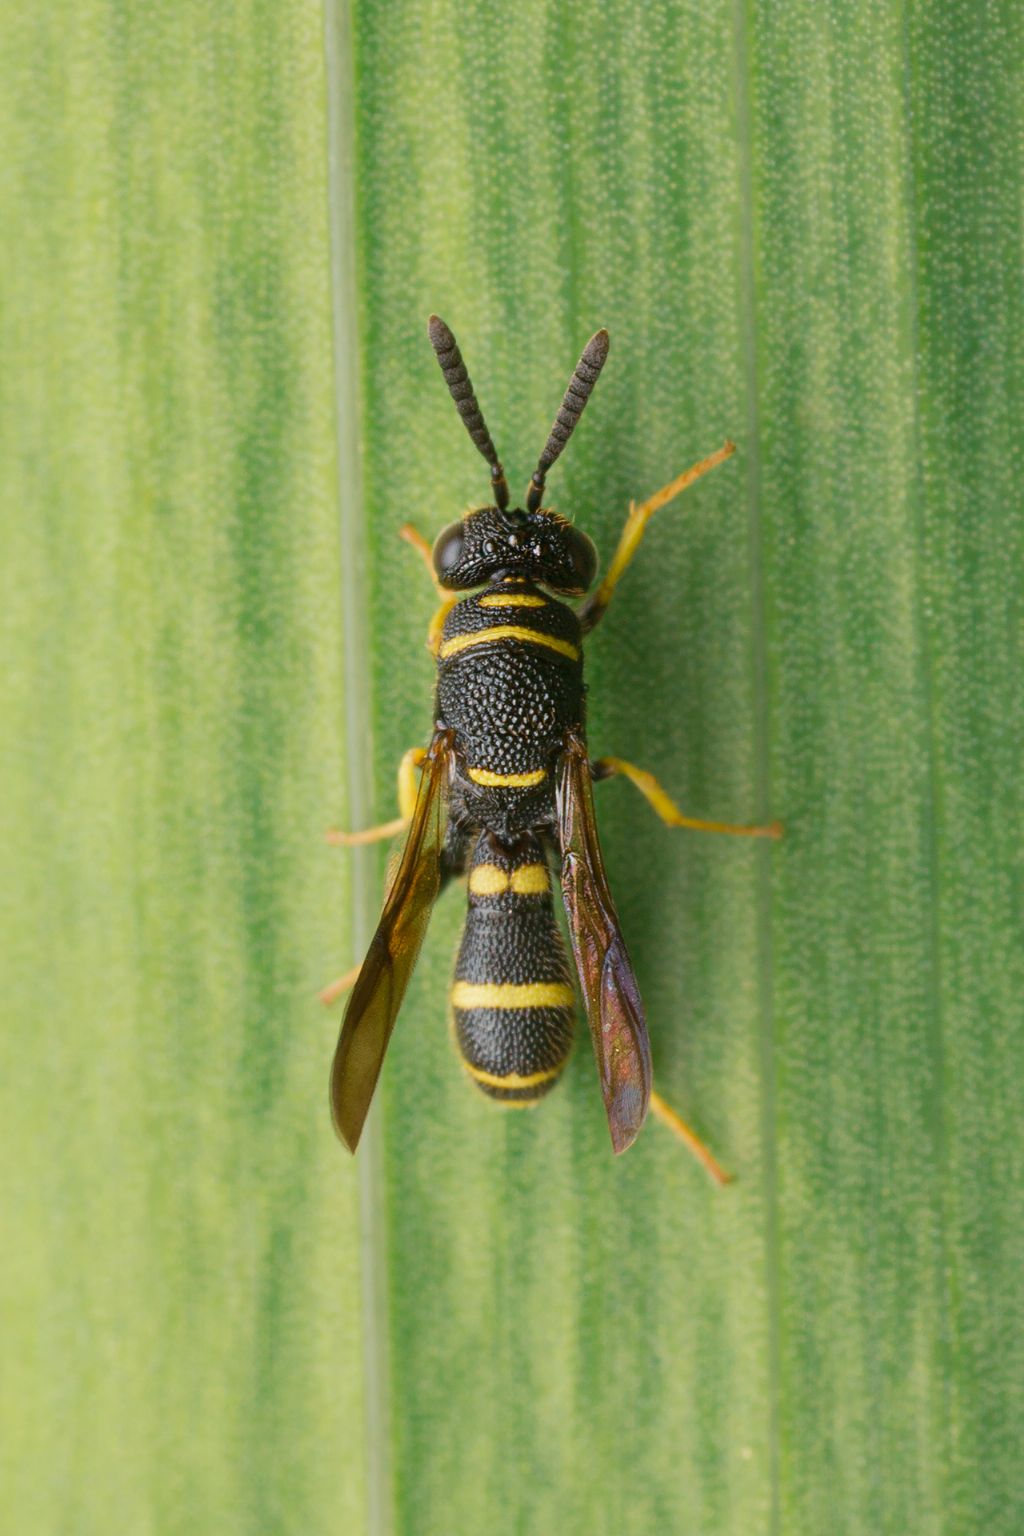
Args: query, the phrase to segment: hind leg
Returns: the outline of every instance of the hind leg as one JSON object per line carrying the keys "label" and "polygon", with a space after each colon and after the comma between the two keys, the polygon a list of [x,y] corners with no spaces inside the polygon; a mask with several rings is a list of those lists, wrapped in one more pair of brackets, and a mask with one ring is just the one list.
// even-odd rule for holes
{"label": "hind leg", "polygon": [[[620,758],[606,757],[592,763],[593,778],[598,781],[617,775],[627,778],[641,793],[665,825],[744,836],[779,838],[783,835],[780,822],[759,826],[712,822],[685,816],[675,805],[653,775]],[[721,1185],[729,1183],[732,1177],[722,1167],[706,1144],[668,1102],[657,1091],[651,1090],[650,1112],[677,1137],[698,1160],[714,1180]]]}
{"label": "hind leg", "polygon": [[652,1088],[649,1102],[651,1113],[676,1136],[701,1164],[715,1182],[722,1186],[732,1182],[733,1176],[724,1170],[707,1145],[658,1092]]}

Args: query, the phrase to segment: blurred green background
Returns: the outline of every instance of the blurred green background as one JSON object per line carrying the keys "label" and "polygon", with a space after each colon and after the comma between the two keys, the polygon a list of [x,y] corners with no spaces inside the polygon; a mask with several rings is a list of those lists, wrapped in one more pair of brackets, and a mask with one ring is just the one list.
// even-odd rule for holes
{"label": "blurred green background", "polygon": [[[14,1532],[650,1533],[1017,1533],[1024,1504],[1024,1137],[1021,799],[1022,13],[1015,4],[824,7],[813,0],[486,5],[429,0],[153,4],[61,0],[9,16],[0,68],[0,635],[0,825],[2,922],[0,1528]],[[484,468],[456,422],[424,334],[432,308],[455,327],[515,490],[526,481],[581,343],[601,323],[613,334],[606,375],[549,491],[610,553],[626,506],[731,435],[738,456],[659,518],[588,655],[591,744],[648,766],[691,815],[785,819],[787,840],[774,848],[665,830],[624,783],[599,791],[606,860],[647,1003],[659,1084],[739,1176],[719,1192],[657,1125],[614,1161],[585,1039],[557,1095],[534,1114],[504,1117],[465,1086],[446,1038],[444,991],[461,913],[457,891],[440,905],[388,1062],[371,1131],[356,1163],[332,1139],[325,1089],[338,1018],[318,1008],[316,988],[357,959],[373,924],[386,852],[326,849],[322,829],[393,816],[396,758],[430,730],[429,584],[396,530],[410,518],[431,535],[485,492]]]}

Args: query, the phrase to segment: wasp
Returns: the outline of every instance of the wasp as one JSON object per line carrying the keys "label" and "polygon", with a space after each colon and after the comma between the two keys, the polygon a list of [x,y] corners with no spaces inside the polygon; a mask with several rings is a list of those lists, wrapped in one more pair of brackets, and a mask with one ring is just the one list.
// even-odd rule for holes
{"label": "wasp", "polygon": [[641,504],[632,504],[614,559],[594,592],[598,556],[590,537],[545,503],[546,477],[576,427],[609,353],[609,333],[598,329],[578,360],[521,507],[511,507],[508,484],[454,336],[442,319],[430,316],[429,337],[460,418],[490,470],[491,500],[445,528],[432,547],[408,524],[401,532],[425,559],[442,603],[427,636],[437,667],[433,733],[427,747],[406,752],[399,773],[400,819],[365,832],[328,834],[337,843],[367,842],[405,830],[405,841],[365,961],[320,995],[327,1001],[352,984],[333,1062],[329,1093],[335,1128],[348,1149],[355,1151],[434,902],[449,880],[466,876],[468,905],[450,996],[455,1040],[464,1070],[482,1093],[507,1108],[534,1105],[557,1084],[571,1051],[576,1003],[570,964],[554,911],[551,872],[557,869],[578,982],[591,1032],[612,1145],[617,1154],[633,1144],[652,1106],[724,1182],[725,1176],[709,1150],[652,1089],[651,1055],[643,1005],[603,865],[591,786],[618,773],[632,781],[667,824],[745,835],[778,837],[780,828],[704,822],[681,814],[651,775],[620,758],[588,758],[582,640],[598,625],[653,513],[734,452],[729,442]]}

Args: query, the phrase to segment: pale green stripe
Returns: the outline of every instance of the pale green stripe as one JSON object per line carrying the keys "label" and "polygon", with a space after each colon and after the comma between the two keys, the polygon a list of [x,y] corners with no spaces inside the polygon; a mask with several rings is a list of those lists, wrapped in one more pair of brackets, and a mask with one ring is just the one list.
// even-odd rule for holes
{"label": "pale green stripe", "polygon": [[1014,468],[1021,456],[1020,103],[1021,21],[1007,6],[954,14],[945,7],[849,12],[765,6],[751,13],[755,98],[758,378],[763,430],[775,786],[792,834],[775,889],[777,1062],[782,1248],[782,1529],[804,1531],[1014,1532],[1021,1508],[1021,1289],[1020,889],[1011,889],[1012,833],[1020,815],[1020,495]]}
{"label": "pale green stripe", "polygon": [[[351,14],[346,0],[326,0],[325,25],[329,115],[329,180],[334,318],[336,420],[339,449],[340,581],[345,645],[346,759],[350,827],[368,827],[373,794],[368,736],[369,700],[367,609],[365,598],[365,521],[360,456],[362,434],[357,287],[355,269],[357,246],[355,192],[356,133]],[[365,1422],[366,1529],[369,1536],[383,1536],[393,1528],[390,1403],[389,1306],[383,1188],[383,1151],[379,1109],[372,1108],[361,1141],[358,1167]],[[366,952],[376,919],[377,891],[374,862],[368,849],[353,849],[348,856],[352,873],[348,964]]]}
{"label": "pale green stripe", "polygon": [[344,818],[336,480],[333,418],[322,20],[314,7],[266,4],[126,7],[90,0],[9,15],[1,69],[0,476],[5,535],[0,598],[5,677],[0,715],[3,978],[2,1204],[0,1450],[5,1526],[26,1533],[357,1531],[364,1517],[356,1182],[329,1130],[325,1082],[335,1022],[320,1015],[313,994],[339,963],[346,867],[321,841],[325,823]]}

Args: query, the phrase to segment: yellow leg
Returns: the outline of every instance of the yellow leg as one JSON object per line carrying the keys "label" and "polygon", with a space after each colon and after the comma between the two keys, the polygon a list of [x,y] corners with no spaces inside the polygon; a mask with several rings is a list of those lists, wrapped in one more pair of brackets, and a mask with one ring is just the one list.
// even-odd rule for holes
{"label": "yellow leg", "polygon": [[423,561],[439,599],[440,606],[430,621],[426,643],[432,654],[436,655],[440,644],[441,631],[447,614],[458,600],[458,594],[450,591],[441,585],[434,570],[431,547],[423,535],[411,524],[404,524],[399,531],[401,537],[415,549]]}
{"label": "yellow leg", "polygon": [[342,995],[351,988],[359,974],[361,966],[356,965],[321,990],[318,995],[320,1002],[326,1006],[330,1006]]}
{"label": "yellow leg", "polygon": [[458,594],[448,594],[444,601],[435,612],[431,619],[428,629],[426,644],[432,655],[436,656],[440,647],[443,627],[448,614],[459,600]]}
{"label": "yellow leg", "polygon": [[398,797],[400,816],[393,820],[361,831],[351,832],[329,829],[326,834],[326,842],[336,846],[359,846],[385,840],[398,834],[408,825],[414,811],[418,790],[417,772],[426,756],[425,750],[421,748],[410,748],[402,757],[398,771]]}
{"label": "yellow leg", "polygon": [[724,1170],[706,1145],[668,1103],[656,1091],[652,1090],[650,1100],[650,1111],[681,1140],[718,1184],[724,1186],[732,1181],[733,1176]]}
{"label": "yellow leg", "polygon": [[424,748],[411,748],[404,753],[399,765],[398,776],[398,797],[401,820],[406,823],[411,821],[415,808],[418,792],[418,781],[417,774],[427,755]]}
{"label": "yellow leg", "polygon": [[441,587],[434,569],[431,546],[421,532],[412,524],[406,523],[399,529],[399,536],[413,548],[420,556],[425,566],[428,575],[438,595],[442,600],[451,594]]}
{"label": "yellow leg", "polygon": [[406,818],[398,817],[388,822],[356,832],[348,832],[333,828],[328,829],[325,835],[326,842],[333,846],[362,846],[389,839],[403,830],[407,823]]}
{"label": "yellow leg", "polygon": [[[411,748],[404,753],[398,769],[398,795],[400,816],[391,821],[357,832],[345,832],[330,828],[325,835],[328,844],[344,846],[358,846],[385,840],[402,832],[412,819],[418,792],[417,772],[427,755],[423,748]],[[330,1005],[354,984],[361,968],[357,965],[323,988],[318,995],[323,1005]]]}
{"label": "yellow leg", "polygon": [[661,508],[734,453],[736,445],[728,440],[722,448],[694,465],[642,503],[632,503],[614,556],[606,574],[595,592],[581,606],[577,613],[585,634],[593,629],[606,611],[619,581],[637,551],[650,518]]}
{"label": "yellow leg", "polygon": [[778,840],[783,836],[783,826],[779,820],[765,826],[722,823],[688,817],[680,812],[653,775],[624,760],[614,757],[605,757],[595,761],[591,767],[596,781],[620,774],[634,784],[657,814],[667,825],[741,836],[766,837]]}

